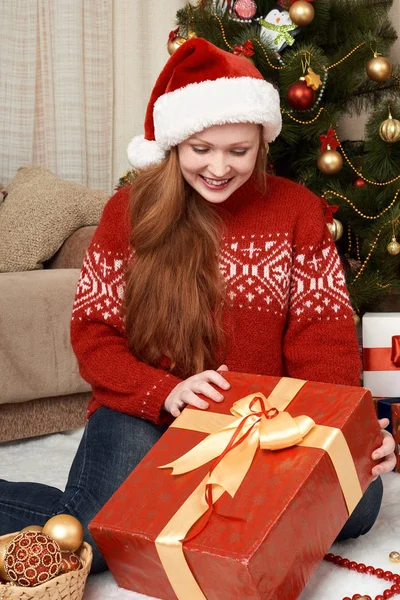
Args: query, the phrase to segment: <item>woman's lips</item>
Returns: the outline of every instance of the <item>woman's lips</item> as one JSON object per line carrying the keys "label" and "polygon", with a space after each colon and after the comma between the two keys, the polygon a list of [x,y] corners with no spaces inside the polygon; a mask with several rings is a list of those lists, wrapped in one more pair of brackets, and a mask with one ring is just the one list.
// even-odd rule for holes
{"label": "woman's lips", "polygon": [[227,178],[218,180],[210,178],[206,178],[205,176],[200,175],[201,178],[203,182],[208,189],[217,190],[222,190],[226,188],[229,184],[232,179],[233,178]]}

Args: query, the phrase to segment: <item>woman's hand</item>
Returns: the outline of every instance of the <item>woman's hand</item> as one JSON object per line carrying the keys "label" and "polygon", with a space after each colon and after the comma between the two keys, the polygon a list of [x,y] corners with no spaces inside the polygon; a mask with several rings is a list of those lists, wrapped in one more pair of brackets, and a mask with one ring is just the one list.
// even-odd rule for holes
{"label": "woman's hand", "polygon": [[379,419],[378,422],[382,430],[382,439],[383,437],[382,445],[373,452],[372,457],[373,460],[378,460],[384,458],[384,460],[374,467],[373,466],[372,473],[376,478],[381,474],[392,471],[396,465],[396,457],[394,452],[395,448],[395,442],[392,434],[385,430],[389,423],[389,419],[385,418],[383,419]]}
{"label": "woman's hand", "polygon": [[[163,408],[173,416],[175,417],[179,416],[184,407],[188,404],[204,410],[208,408],[209,403],[199,398],[196,394],[200,393],[210,399],[216,402],[221,402],[225,397],[210,385],[211,383],[224,390],[230,389],[230,384],[216,371],[212,370],[206,370],[206,371],[196,374],[177,384],[166,398]],[[228,371],[227,365],[221,365],[217,371]]]}

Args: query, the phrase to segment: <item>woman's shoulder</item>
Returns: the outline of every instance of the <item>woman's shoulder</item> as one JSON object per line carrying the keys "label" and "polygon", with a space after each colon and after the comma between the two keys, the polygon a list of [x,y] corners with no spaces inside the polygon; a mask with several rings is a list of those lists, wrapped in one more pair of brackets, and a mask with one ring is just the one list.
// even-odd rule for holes
{"label": "woman's shoulder", "polygon": [[318,209],[320,211],[322,206],[321,199],[313,192],[306,187],[306,186],[280,176],[272,175],[267,175],[267,196],[274,198],[282,204],[290,206],[293,208],[297,207],[303,211],[305,207]]}
{"label": "woman's shoulder", "polygon": [[131,191],[131,185],[125,185],[118,188],[112,196],[108,200],[105,205],[103,212],[103,216],[110,218],[114,216],[121,215],[125,213],[129,210],[129,202]]}
{"label": "woman's shoulder", "polygon": [[120,188],[109,198],[104,207],[97,231],[98,235],[111,243],[113,239],[116,240],[124,240],[129,238],[130,224],[129,208],[131,188],[130,184]]}
{"label": "woman's shoulder", "polygon": [[289,231],[293,231],[293,243],[299,246],[316,243],[323,238],[327,230],[322,199],[304,186],[288,179],[275,176],[268,176],[267,183],[266,204],[271,203],[271,212],[276,215],[277,221]]}

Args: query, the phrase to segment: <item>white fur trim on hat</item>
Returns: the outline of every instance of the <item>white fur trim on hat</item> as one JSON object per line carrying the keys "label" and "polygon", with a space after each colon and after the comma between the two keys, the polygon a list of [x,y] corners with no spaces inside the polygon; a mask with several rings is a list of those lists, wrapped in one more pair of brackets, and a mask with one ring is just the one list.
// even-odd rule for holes
{"label": "white fur trim on hat", "polygon": [[194,83],[160,96],[155,103],[153,116],[154,122],[155,137],[159,146],[166,151],[185,140],[192,135],[212,126],[221,124],[247,122],[262,124],[264,131],[264,140],[271,143],[280,133],[282,125],[279,94],[272,84],[260,78],[248,77],[222,78]]}
{"label": "white fur trim on hat", "polygon": [[144,135],[140,135],[133,138],[129,144],[127,149],[128,159],[131,165],[136,169],[143,169],[147,167],[161,163],[165,159],[166,153],[159,145],[156,141],[151,141],[144,139]]}

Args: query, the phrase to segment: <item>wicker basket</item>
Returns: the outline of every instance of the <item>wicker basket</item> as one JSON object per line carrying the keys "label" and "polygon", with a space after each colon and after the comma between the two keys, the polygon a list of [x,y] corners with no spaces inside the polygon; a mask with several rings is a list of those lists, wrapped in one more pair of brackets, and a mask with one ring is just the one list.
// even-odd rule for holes
{"label": "wicker basket", "polygon": [[84,542],[81,547],[76,553],[80,558],[82,566],[79,570],[66,573],[58,576],[40,585],[32,587],[25,587],[3,584],[0,583],[0,600],[82,600],[87,577],[89,573],[92,561],[92,548],[88,543]]}

